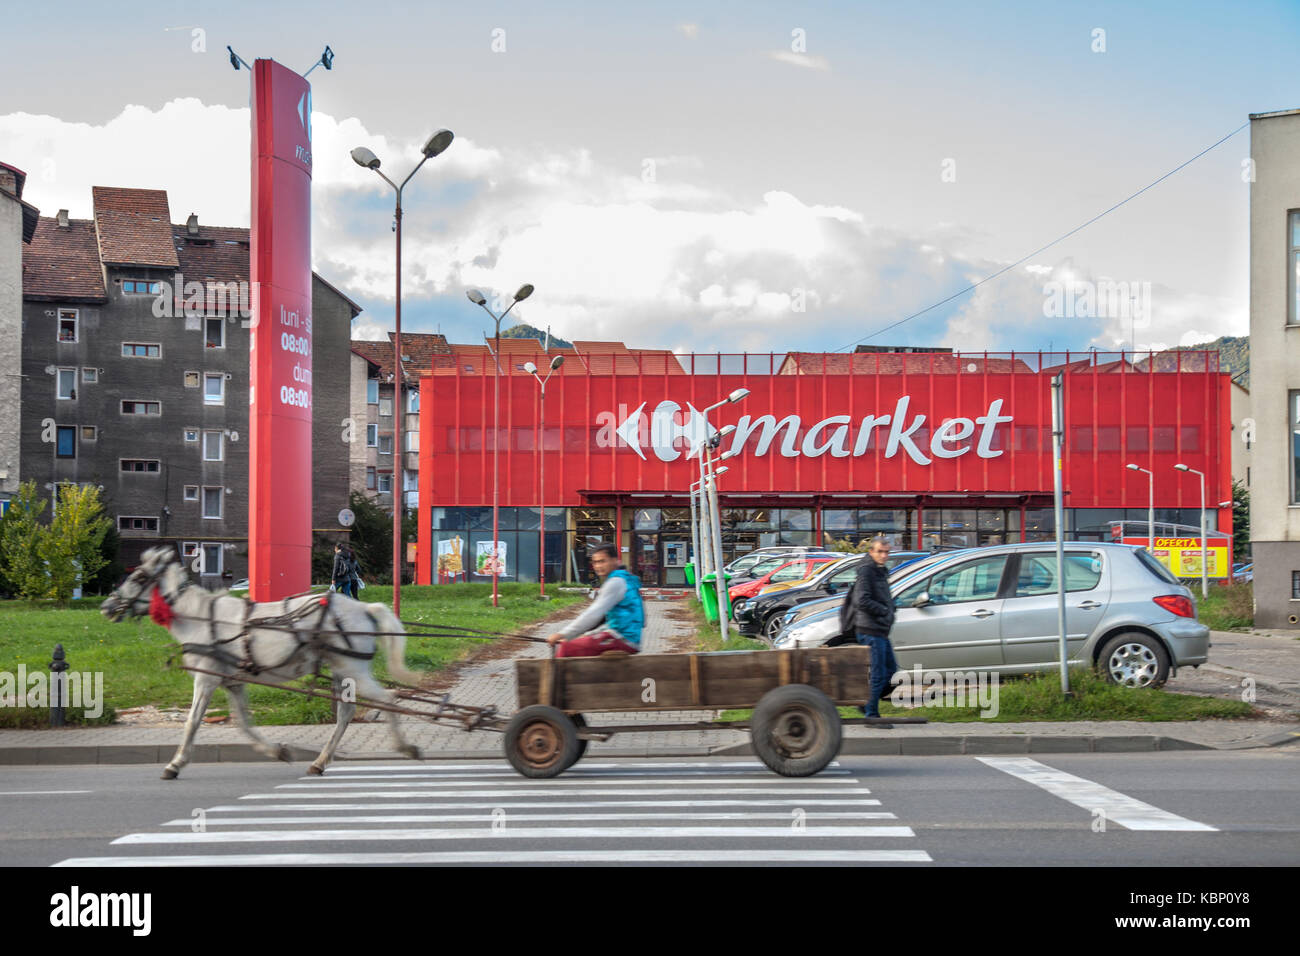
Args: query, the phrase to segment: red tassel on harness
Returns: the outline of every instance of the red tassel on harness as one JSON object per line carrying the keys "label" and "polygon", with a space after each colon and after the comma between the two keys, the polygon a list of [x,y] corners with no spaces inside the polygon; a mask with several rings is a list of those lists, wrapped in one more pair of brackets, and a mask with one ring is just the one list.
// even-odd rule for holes
{"label": "red tassel on harness", "polygon": [[150,600],[149,613],[150,617],[156,624],[168,628],[175,617],[175,613],[163,597],[160,590],[156,587]]}

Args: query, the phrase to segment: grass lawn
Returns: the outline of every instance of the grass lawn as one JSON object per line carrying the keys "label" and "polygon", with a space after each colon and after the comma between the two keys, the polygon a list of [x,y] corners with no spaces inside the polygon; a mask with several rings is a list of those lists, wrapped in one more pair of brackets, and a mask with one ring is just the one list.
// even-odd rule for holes
{"label": "grass lawn", "polygon": [[696,621],[695,635],[697,648],[702,651],[737,650],[765,650],[768,646],[761,641],[740,635],[733,621],[729,627],[729,640],[724,644],[721,638],[720,625],[716,622],[711,623],[707,621],[701,604],[696,597],[692,597],[686,602]]}
{"label": "grass lawn", "polygon": [[[1198,598],[1198,619],[1213,630],[1228,631],[1249,629],[1254,623],[1253,583],[1247,582],[1210,586],[1207,598]],[[1192,590],[1199,596],[1199,582]]]}
{"label": "grass lawn", "polygon": [[[113,625],[99,613],[100,597],[73,602],[70,608],[59,609],[15,601],[0,601],[0,672],[16,673],[20,663],[30,672],[47,672],[54,645],[62,642],[71,671],[103,673],[104,713],[90,722],[79,711],[68,710],[69,723],[112,723],[117,710],[149,704],[162,708],[190,706],[192,687],[189,673],[165,664],[178,647],[166,630],[143,617]],[[402,619],[504,633],[541,619],[566,606],[584,600],[585,593],[563,594],[549,587],[550,601],[540,601],[536,584],[501,583],[499,607],[492,608],[490,583],[462,583],[438,586],[407,586],[402,589]],[[267,725],[330,722],[329,702],[251,684],[247,691],[256,722]],[[411,637],[407,638],[406,663],[412,670],[435,672],[489,642],[462,638]],[[0,728],[48,727],[47,710],[0,705]],[[391,604],[392,588],[368,587],[361,596],[369,602]],[[217,690],[211,706],[211,713],[226,713],[225,692]],[[377,657],[376,673],[385,676],[381,653]]]}
{"label": "grass lawn", "polygon": [[[1149,721],[1248,718],[1255,714],[1252,705],[1239,701],[1169,692],[1164,690],[1127,688],[1111,684],[1089,669],[1072,669],[1070,675],[1071,699],[1062,697],[1058,673],[1000,680],[994,698],[997,708],[996,716],[981,717],[982,708],[934,705],[917,707],[899,706],[883,700],[880,709],[882,717],[923,717],[933,722],[992,722],[1106,720]],[[749,710],[724,712],[722,720],[748,720],[753,712]],[[841,717],[862,717],[856,708],[840,707]]]}

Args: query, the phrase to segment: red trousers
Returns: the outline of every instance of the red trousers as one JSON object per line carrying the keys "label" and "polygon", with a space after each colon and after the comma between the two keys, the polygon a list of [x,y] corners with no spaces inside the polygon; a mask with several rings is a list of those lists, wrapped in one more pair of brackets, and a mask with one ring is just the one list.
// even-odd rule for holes
{"label": "red trousers", "polygon": [[630,654],[637,654],[639,649],[609,631],[600,631],[558,642],[556,646],[556,657],[584,657],[597,656],[611,650],[624,651]]}

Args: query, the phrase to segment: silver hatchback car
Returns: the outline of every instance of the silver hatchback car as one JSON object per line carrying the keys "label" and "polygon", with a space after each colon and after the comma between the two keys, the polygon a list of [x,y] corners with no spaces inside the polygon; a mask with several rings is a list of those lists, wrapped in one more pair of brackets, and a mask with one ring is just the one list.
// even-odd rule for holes
{"label": "silver hatchback car", "polygon": [[[1006,675],[1051,671],[1059,667],[1058,610],[1055,545],[1049,541],[965,550],[936,561],[926,561],[910,574],[903,567],[890,583],[898,613],[890,636],[901,668],[954,669],[991,672]],[[1193,595],[1168,570],[1139,547],[1105,543],[1066,542],[1064,554],[1068,661],[1093,666],[1114,683],[1138,687],[1159,686],[1181,666],[1198,666],[1207,661],[1210,629],[1197,620]],[[839,602],[787,626],[774,640],[776,649],[821,646],[839,634]]]}

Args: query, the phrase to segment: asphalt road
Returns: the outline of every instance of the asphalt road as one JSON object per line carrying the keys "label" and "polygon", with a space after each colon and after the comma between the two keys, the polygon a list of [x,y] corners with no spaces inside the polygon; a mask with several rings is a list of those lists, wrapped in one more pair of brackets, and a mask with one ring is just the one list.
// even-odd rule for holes
{"label": "asphalt road", "polygon": [[536,781],[517,776],[503,761],[340,763],[322,779],[304,777],[305,764],[193,764],[174,782],[159,781],[157,766],[6,767],[0,775],[0,865],[388,864],[807,863],[919,867],[958,865],[1154,865],[1158,866],[1293,865],[1300,863],[1300,746],[1246,752],[1046,755],[1031,757],[844,757],[816,778],[781,779],[752,760],[721,758],[584,760],[559,779]]}

